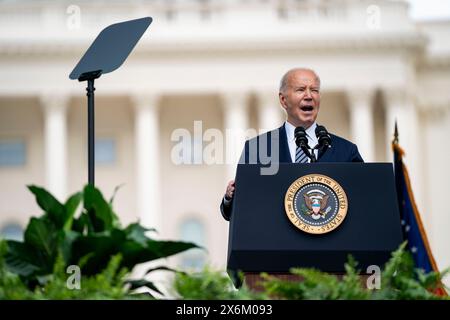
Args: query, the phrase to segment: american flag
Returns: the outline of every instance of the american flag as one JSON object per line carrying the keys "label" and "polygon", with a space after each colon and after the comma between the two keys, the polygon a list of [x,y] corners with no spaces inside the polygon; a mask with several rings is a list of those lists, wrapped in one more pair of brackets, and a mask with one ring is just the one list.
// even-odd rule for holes
{"label": "american flag", "polygon": [[[437,272],[438,269],[429,244],[423,224],[417,207],[415,201],[407,169],[403,162],[404,150],[399,146],[398,139],[398,135],[397,124],[395,124],[395,136],[392,144],[394,156],[394,166],[398,203],[400,211],[404,240],[407,240],[407,249],[411,252],[416,268],[421,269],[426,273],[433,271]],[[442,287],[436,289],[435,294],[443,296],[447,296],[446,290]]]}

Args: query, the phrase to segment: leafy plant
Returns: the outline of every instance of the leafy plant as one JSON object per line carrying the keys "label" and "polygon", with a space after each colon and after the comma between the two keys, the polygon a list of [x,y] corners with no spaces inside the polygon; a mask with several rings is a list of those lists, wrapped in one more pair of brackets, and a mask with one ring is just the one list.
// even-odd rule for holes
{"label": "leafy plant", "polygon": [[[42,188],[35,186],[28,187],[35,196],[38,204],[44,211],[43,216],[31,218],[26,228],[23,242],[13,241],[0,241],[0,299],[153,299],[152,295],[135,295],[133,290],[144,287],[161,294],[158,288],[151,282],[144,279],[127,280],[128,272],[137,264],[162,258],[193,248],[198,248],[195,244],[175,241],[158,241],[147,236],[151,231],[134,222],[123,229],[112,207],[112,198],[108,203],[97,188],[87,185],[83,191],[73,195],[63,204]],[[262,273],[262,288],[266,291],[257,293],[244,286],[237,291],[226,273],[208,268],[196,273],[183,273],[161,266],[148,270],[146,274],[159,270],[175,271],[172,295],[180,299],[279,299],[450,299],[436,294],[437,290],[444,290],[440,282],[450,271],[425,273],[414,268],[412,257],[403,244],[392,255],[380,275],[381,289],[368,290],[361,280],[356,262],[351,256],[345,266],[346,273],[340,277],[313,269],[294,268],[290,271],[302,281],[286,281]],[[80,290],[72,290],[68,285],[67,266],[76,265],[81,269]]]}
{"label": "leafy plant", "polygon": [[[82,192],[75,193],[63,204],[43,188],[35,186],[28,186],[29,190],[35,195],[37,203],[44,212],[43,216],[31,218],[26,228],[23,242],[8,240],[4,261],[9,271],[20,276],[23,281],[29,288],[33,288],[37,285],[45,286],[53,273],[60,256],[64,265],[79,265],[83,276],[89,276],[101,274],[108,266],[113,257],[120,255],[120,260],[116,268],[130,270],[137,264],[167,257],[198,246],[192,243],[173,241],[159,241],[148,237],[146,233],[155,230],[147,229],[137,223],[131,224],[124,228],[121,227],[119,220],[112,208],[112,200],[107,202],[99,190],[88,184]],[[141,284],[155,291],[156,287],[150,282],[141,280]],[[76,218],[76,213],[82,202],[81,214]]]}
{"label": "leafy plant", "polygon": [[295,282],[291,282],[273,277],[266,274],[263,275],[264,280],[262,284],[270,296],[280,299],[312,299],[316,300],[355,299],[368,299],[370,295],[368,291],[363,288],[361,281],[359,277],[359,272],[356,268],[357,262],[350,256],[348,261],[345,265],[346,273],[340,280],[336,275],[329,274],[315,269],[307,268],[295,268],[291,269],[291,273],[299,277],[300,281]]}
{"label": "leafy plant", "polygon": [[432,272],[425,274],[421,269],[415,269],[413,259],[410,253],[404,249],[406,245],[406,241],[399,249],[392,253],[392,256],[386,265],[381,275],[381,289],[373,292],[372,299],[448,299],[449,297],[443,297],[435,294],[437,288],[442,288],[441,280],[449,273],[450,269],[447,269],[442,272]]}
{"label": "leafy plant", "polygon": [[32,297],[32,292],[24,285],[19,276],[11,273],[6,269],[5,260],[4,258],[6,254],[7,250],[7,246],[6,241],[0,241],[0,300],[7,299],[28,299]]}
{"label": "leafy plant", "polygon": [[174,294],[178,299],[195,300],[237,300],[260,299],[268,298],[264,293],[255,293],[248,289],[245,285],[241,288],[239,290],[235,289],[231,280],[225,272],[211,270],[209,267],[205,267],[201,272],[187,273],[177,273],[173,283]]}
{"label": "leafy plant", "polygon": [[65,299],[127,299],[131,296],[126,287],[125,282],[125,277],[128,271],[125,267],[120,270],[121,254],[112,257],[110,261],[102,272],[92,276],[84,276],[80,277],[79,289],[69,287],[67,283],[69,279],[66,271],[66,267],[64,261],[61,257],[57,259],[53,273],[49,275],[48,280],[44,286],[38,286],[34,288],[32,299],[56,299],[60,300]]}
{"label": "leafy plant", "polygon": [[266,274],[262,277],[266,280],[262,283],[270,297],[281,299],[312,299],[316,300],[331,299],[372,299],[376,300],[383,299],[397,300],[410,299],[448,299],[448,297],[436,295],[434,291],[441,286],[441,281],[450,270],[447,270],[441,273],[435,272],[425,274],[420,270],[414,269],[413,261],[410,253],[405,250],[405,242],[396,251],[392,253],[391,259],[387,262],[380,276],[381,280],[381,285],[380,289],[370,290],[365,288],[364,284],[359,277],[359,270],[356,269],[357,263],[351,256],[345,266],[346,273],[341,280],[336,276],[313,269],[306,269],[292,268],[291,273],[300,277],[302,280],[298,282],[290,282],[285,280],[281,280]]}
{"label": "leafy plant", "polygon": [[10,272],[5,268],[4,259],[7,248],[6,241],[0,241],[0,300],[15,300],[34,299],[38,300],[49,299],[87,299],[91,300],[96,299],[152,299],[152,296],[132,293],[125,280],[128,269],[119,267],[122,258],[120,254],[112,257],[106,268],[102,272],[92,276],[84,276],[80,278],[79,287],[71,287],[67,284],[70,280],[66,272],[66,267],[62,256],[58,256],[53,273],[47,276],[47,280],[45,285],[38,285],[31,289],[24,284],[19,276]]}

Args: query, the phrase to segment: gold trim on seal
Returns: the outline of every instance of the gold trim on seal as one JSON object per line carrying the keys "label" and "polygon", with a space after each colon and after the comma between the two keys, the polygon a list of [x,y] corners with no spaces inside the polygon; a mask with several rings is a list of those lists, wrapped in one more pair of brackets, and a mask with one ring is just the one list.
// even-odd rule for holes
{"label": "gold trim on seal", "polygon": [[[343,188],[333,179],[327,176],[318,174],[308,174],[297,179],[291,184],[286,193],[284,202],[285,206],[285,210],[288,218],[296,227],[305,232],[312,234],[322,234],[330,232],[336,229],[344,220],[347,214],[348,206],[348,202],[346,194]],[[311,183],[321,184],[333,190],[338,200],[338,211],[333,219],[324,225],[316,226],[306,223],[299,218],[294,210],[294,201],[296,193],[303,187]]]}

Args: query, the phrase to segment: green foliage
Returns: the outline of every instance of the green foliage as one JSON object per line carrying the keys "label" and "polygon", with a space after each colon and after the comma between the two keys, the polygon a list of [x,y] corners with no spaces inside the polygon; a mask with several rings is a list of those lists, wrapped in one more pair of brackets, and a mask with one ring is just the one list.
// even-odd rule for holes
{"label": "green foliage", "polygon": [[127,272],[126,268],[120,269],[121,256],[117,255],[112,258],[105,269],[94,276],[88,277],[82,276],[80,279],[79,287],[69,285],[71,275],[66,272],[67,271],[64,260],[60,255],[55,262],[55,268],[52,274],[46,276],[45,285],[35,286],[32,290],[24,284],[19,276],[6,270],[4,263],[4,255],[6,254],[7,246],[5,241],[0,241],[0,300],[28,300],[33,299],[38,300],[51,299],[55,300],[70,299],[87,299],[92,300],[99,299],[103,300],[108,299],[148,299],[153,297],[140,294],[132,294],[127,287],[125,279]]}
{"label": "green foliage", "polygon": [[339,292],[338,296],[342,299],[356,299],[361,300],[369,298],[369,293],[364,287],[360,277],[360,270],[357,269],[357,262],[351,255],[348,257],[348,261],[345,265],[346,272],[339,284]]}
{"label": "green foliage", "polygon": [[[112,278],[101,278],[105,271],[112,267],[110,263],[117,264],[117,270],[130,270],[137,264],[171,256],[192,248],[198,248],[194,243],[171,241],[158,241],[148,237],[146,233],[153,231],[135,223],[129,225],[125,228],[121,227],[119,220],[112,208],[112,200],[107,202],[99,190],[88,184],[82,192],[73,194],[63,205],[45,189],[35,186],[29,186],[29,190],[35,195],[37,203],[44,212],[43,216],[31,218],[26,228],[23,242],[9,240],[3,249],[2,262],[9,272],[20,277],[21,281],[32,291],[38,284],[48,295],[64,287],[59,285],[58,278],[63,284],[66,274],[55,275],[55,270],[60,270],[59,266],[79,265],[84,280],[85,276],[87,289],[92,282],[92,288],[98,287],[105,288],[106,297],[121,297],[121,291],[112,290],[117,281]],[[147,287],[157,289],[150,282],[140,282]],[[17,279],[8,275],[8,279]],[[137,281],[132,288],[136,288]],[[51,287],[46,287],[49,282]],[[117,255],[121,258],[116,260]],[[109,286],[111,291],[106,290]],[[76,217],[78,210],[80,214]]]}
{"label": "green foliage", "polygon": [[66,269],[64,261],[60,256],[57,260],[53,274],[49,275],[48,280],[44,286],[35,288],[34,292],[33,299],[93,299],[128,299],[130,296],[125,286],[124,277],[128,271],[124,268],[120,269],[121,255],[115,255],[110,261],[107,266],[102,272],[90,277],[80,277],[80,283],[78,288],[69,286],[70,282],[70,275],[66,274]]}
{"label": "green foliage", "polygon": [[366,288],[366,284],[359,276],[359,272],[356,268],[357,263],[351,256],[345,266],[346,271],[345,275],[340,279],[336,276],[312,269],[291,269],[292,273],[299,276],[302,280],[298,282],[290,282],[266,275],[264,276],[265,280],[263,284],[268,294],[279,299],[312,299],[316,300],[331,299],[372,299],[376,300],[383,299],[399,300],[410,299],[448,299],[448,297],[437,296],[433,291],[440,286],[441,280],[448,272],[448,270],[441,273],[433,272],[426,274],[418,270],[414,270],[414,264],[410,253],[405,250],[406,242],[399,249],[392,253],[391,259],[386,263],[385,267],[380,276],[381,284],[380,289],[376,289],[370,290]]}
{"label": "green foliage", "polygon": [[380,289],[366,289],[366,279],[360,277],[360,272],[357,268],[357,262],[350,255],[345,266],[345,274],[338,276],[312,269],[304,268],[292,268],[291,273],[298,277],[299,281],[282,280],[276,277],[263,273],[261,284],[265,291],[261,293],[254,293],[244,286],[238,290],[234,289],[231,281],[227,275],[221,272],[206,269],[198,273],[184,274],[178,273],[173,284],[176,294],[180,299],[285,299],[294,300],[300,299],[321,300],[365,300],[370,299],[374,300],[381,299],[450,299],[435,294],[433,290],[440,285],[442,278],[449,272],[425,274],[415,269],[410,253],[405,250],[405,243],[399,249],[392,253],[392,257],[387,263],[380,275]]}
{"label": "green foliage", "polygon": [[[137,264],[170,256],[197,246],[191,243],[172,241],[158,241],[147,236],[152,230],[135,223],[122,228],[112,206],[112,199],[107,203],[100,191],[88,185],[83,191],[73,195],[63,204],[42,188],[30,185],[29,190],[35,195],[37,203],[44,211],[43,216],[31,218],[26,228],[23,242],[13,241],[0,241],[0,299],[153,299],[152,295],[133,294],[134,290],[145,287],[154,293],[162,294],[153,283],[144,279],[127,279],[130,270]],[[262,273],[262,288],[266,291],[257,293],[244,286],[237,291],[226,273],[205,268],[202,272],[182,273],[163,266],[149,269],[146,274],[162,270],[175,272],[172,295],[181,299],[290,299],[450,299],[436,295],[436,289],[440,287],[442,278],[449,273],[450,269],[441,273],[433,272],[427,274],[415,269],[411,254],[405,250],[405,243],[392,254],[380,275],[380,289],[369,290],[360,276],[356,261],[350,256],[345,266],[346,273],[340,277],[317,270],[295,268],[290,271],[302,281],[287,281]],[[80,271],[77,279],[77,270],[69,270],[75,266]]]}
{"label": "green foliage", "polygon": [[260,299],[268,298],[265,294],[254,293],[244,286],[238,290],[234,288],[233,283],[226,273],[218,271],[214,271],[207,267],[200,272],[188,273],[177,273],[173,283],[174,294],[178,299],[193,300],[237,300]]}
{"label": "green foliage", "polygon": [[435,289],[439,287],[443,278],[449,273],[449,269],[445,270],[441,273],[435,272],[424,274],[422,270],[414,269],[414,263],[411,254],[405,250],[406,243],[403,243],[399,249],[392,253],[392,257],[387,263],[381,276],[381,286],[380,290],[374,291],[372,297],[374,299],[441,299],[443,298],[434,294]]}
{"label": "green foliage", "polygon": [[359,276],[359,272],[356,268],[356,261],[350,256],[348,261],[345,265],[346,272],[341,279],[335,275],[328,274],[315,269],[303,268],[292,268],[291,273],[299,277],[302,281],[292,282],[278,279],[272,276],[264,275],[265,282],[263,284],[269,295],[281,299],[304,299],[325,300],[348,299],[352,300],[357,299],[369,299],[369,292],[364,289]]}
{"label": "green foliage", "polygon": [[33,293],[25,286],[21,280],[18,275],[10,273],[6,268],[6,264],[4,258],[8,249],[5,241],[0,241],[0,300],[7,299],[30,299]]}

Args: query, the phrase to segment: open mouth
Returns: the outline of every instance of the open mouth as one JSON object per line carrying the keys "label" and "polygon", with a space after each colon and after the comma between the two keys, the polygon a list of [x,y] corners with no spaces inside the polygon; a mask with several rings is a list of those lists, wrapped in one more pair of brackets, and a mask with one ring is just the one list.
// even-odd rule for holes
{"label": "open mouth", "polygon": [[313,111],[313,106],[302,106],[299,108],[303,111],[308,112]]}

